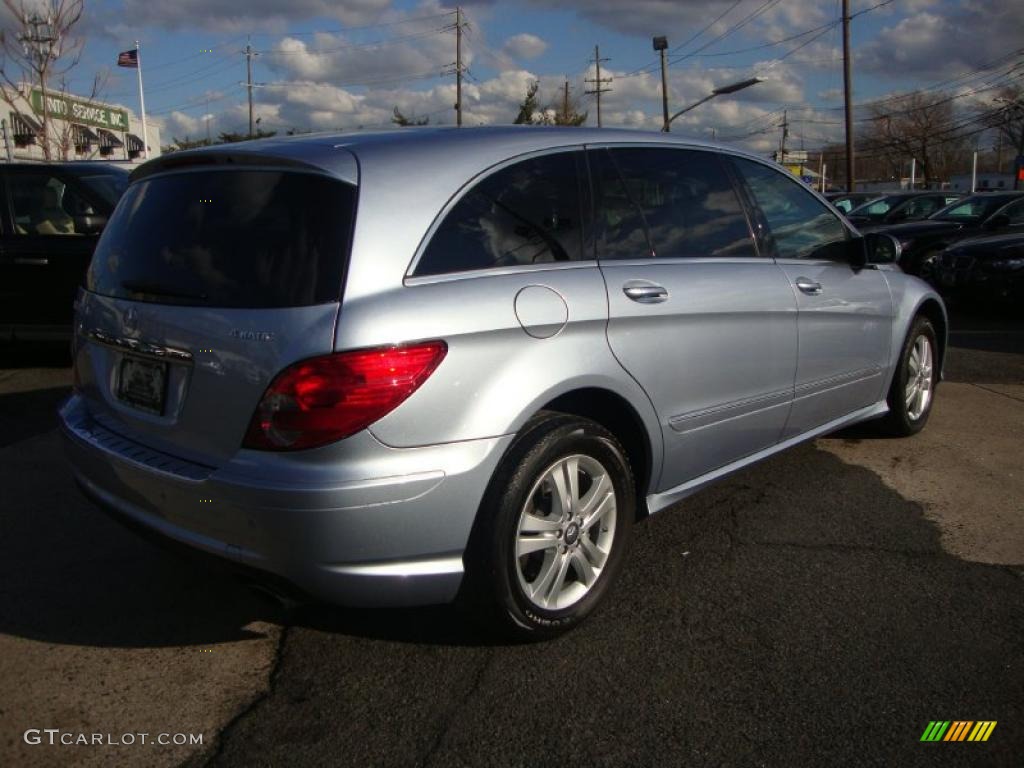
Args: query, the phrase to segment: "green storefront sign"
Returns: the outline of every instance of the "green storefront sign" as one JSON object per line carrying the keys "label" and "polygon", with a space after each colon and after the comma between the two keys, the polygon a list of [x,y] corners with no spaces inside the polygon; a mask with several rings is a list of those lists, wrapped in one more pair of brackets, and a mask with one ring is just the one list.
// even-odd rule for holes
{"label": "green storefront sign", "polygon": [[[104,128],[112,131],[123,132],[128,130],[128,115],[127,111],[59,94],[47,93],[47,111],[50,117],[84,125]],[[31,93],[31,105],[34,112],[39,115],[43,115],[43,104],[41,89],[33,89]]]}

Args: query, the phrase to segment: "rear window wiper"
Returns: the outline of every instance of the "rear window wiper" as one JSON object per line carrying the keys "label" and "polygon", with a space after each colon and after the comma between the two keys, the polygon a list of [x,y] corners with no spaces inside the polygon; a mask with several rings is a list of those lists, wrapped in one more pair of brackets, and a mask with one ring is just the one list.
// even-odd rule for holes
{"label": "rear window wiper", "polygon": [[207,301],[209,297],[205,294],[196,294],[179,291],[154,283],[150,283],[139,281],[125,280],[121,282],[121,286],[130,292],[134,293],[172,298],[187,299]]}

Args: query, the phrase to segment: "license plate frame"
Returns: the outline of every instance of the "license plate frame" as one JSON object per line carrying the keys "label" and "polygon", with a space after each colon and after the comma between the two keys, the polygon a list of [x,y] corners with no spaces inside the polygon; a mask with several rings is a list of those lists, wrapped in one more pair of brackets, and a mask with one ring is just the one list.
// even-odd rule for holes
{"label": "license plate frame", "polygon": [[117,392],[117,396],[119,400],[137,409],[162,416],[165,410],[168,373],[168,362],[157,361],[126,354],[120,362]]}

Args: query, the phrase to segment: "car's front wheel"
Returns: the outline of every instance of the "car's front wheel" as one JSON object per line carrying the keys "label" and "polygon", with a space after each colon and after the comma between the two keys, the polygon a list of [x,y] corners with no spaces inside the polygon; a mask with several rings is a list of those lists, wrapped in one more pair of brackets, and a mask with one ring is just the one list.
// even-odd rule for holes
{"label": "car's front wheel", "polygon": [[884,421],[887,432],[899,436],[907,436],[915,434],[923,428],[930,414],[939,373],[936,334],[931,321],[926,317],[919,315],[912,324],[903,346],[897,369],[894,374],[888,397],[889,413]]}
{"label": "car's front wheel", "polygon": [[481,580],[488,601],[508,628],[520,636],[539,638],[558,634],[575,626],[596,608],[621,568],[635,511],[635,494],[632,474],[624,451],[612,434],[593,421],[563,414],[545,413],[534,419],[522,431],[497,470],[481,510],[476,540],[474,577]]}

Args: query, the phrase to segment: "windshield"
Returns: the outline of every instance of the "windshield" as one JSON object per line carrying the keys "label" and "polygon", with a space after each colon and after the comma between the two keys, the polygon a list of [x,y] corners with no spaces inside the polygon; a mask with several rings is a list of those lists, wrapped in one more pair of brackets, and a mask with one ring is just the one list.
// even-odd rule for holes
{"label": "windshield", "polygon": [[903,202],[905,199],[900,196],[885,196],[855,208],[851,211],[851,215],[873,218],[879,218],[884,216]]}
{"label": "windshield", "polygon": [[987,218],[999,208],[1014,198],[1007,196],[992,197],[988,196],[976,196],[963,199],[949,205],[933,214],[930,219],[961,222],[970,221],[981,221]]}
{"label": "windshield", "polygon": [[87,289],[103,295],[148,302],[224,307],[270,308],[304,306],[338,300],[355,208],[356,188],[332,178],[310,173],[261,170],[207,170],[174,173],[146,178],[132,185],[121,199],[95,251],[87,277]]}

